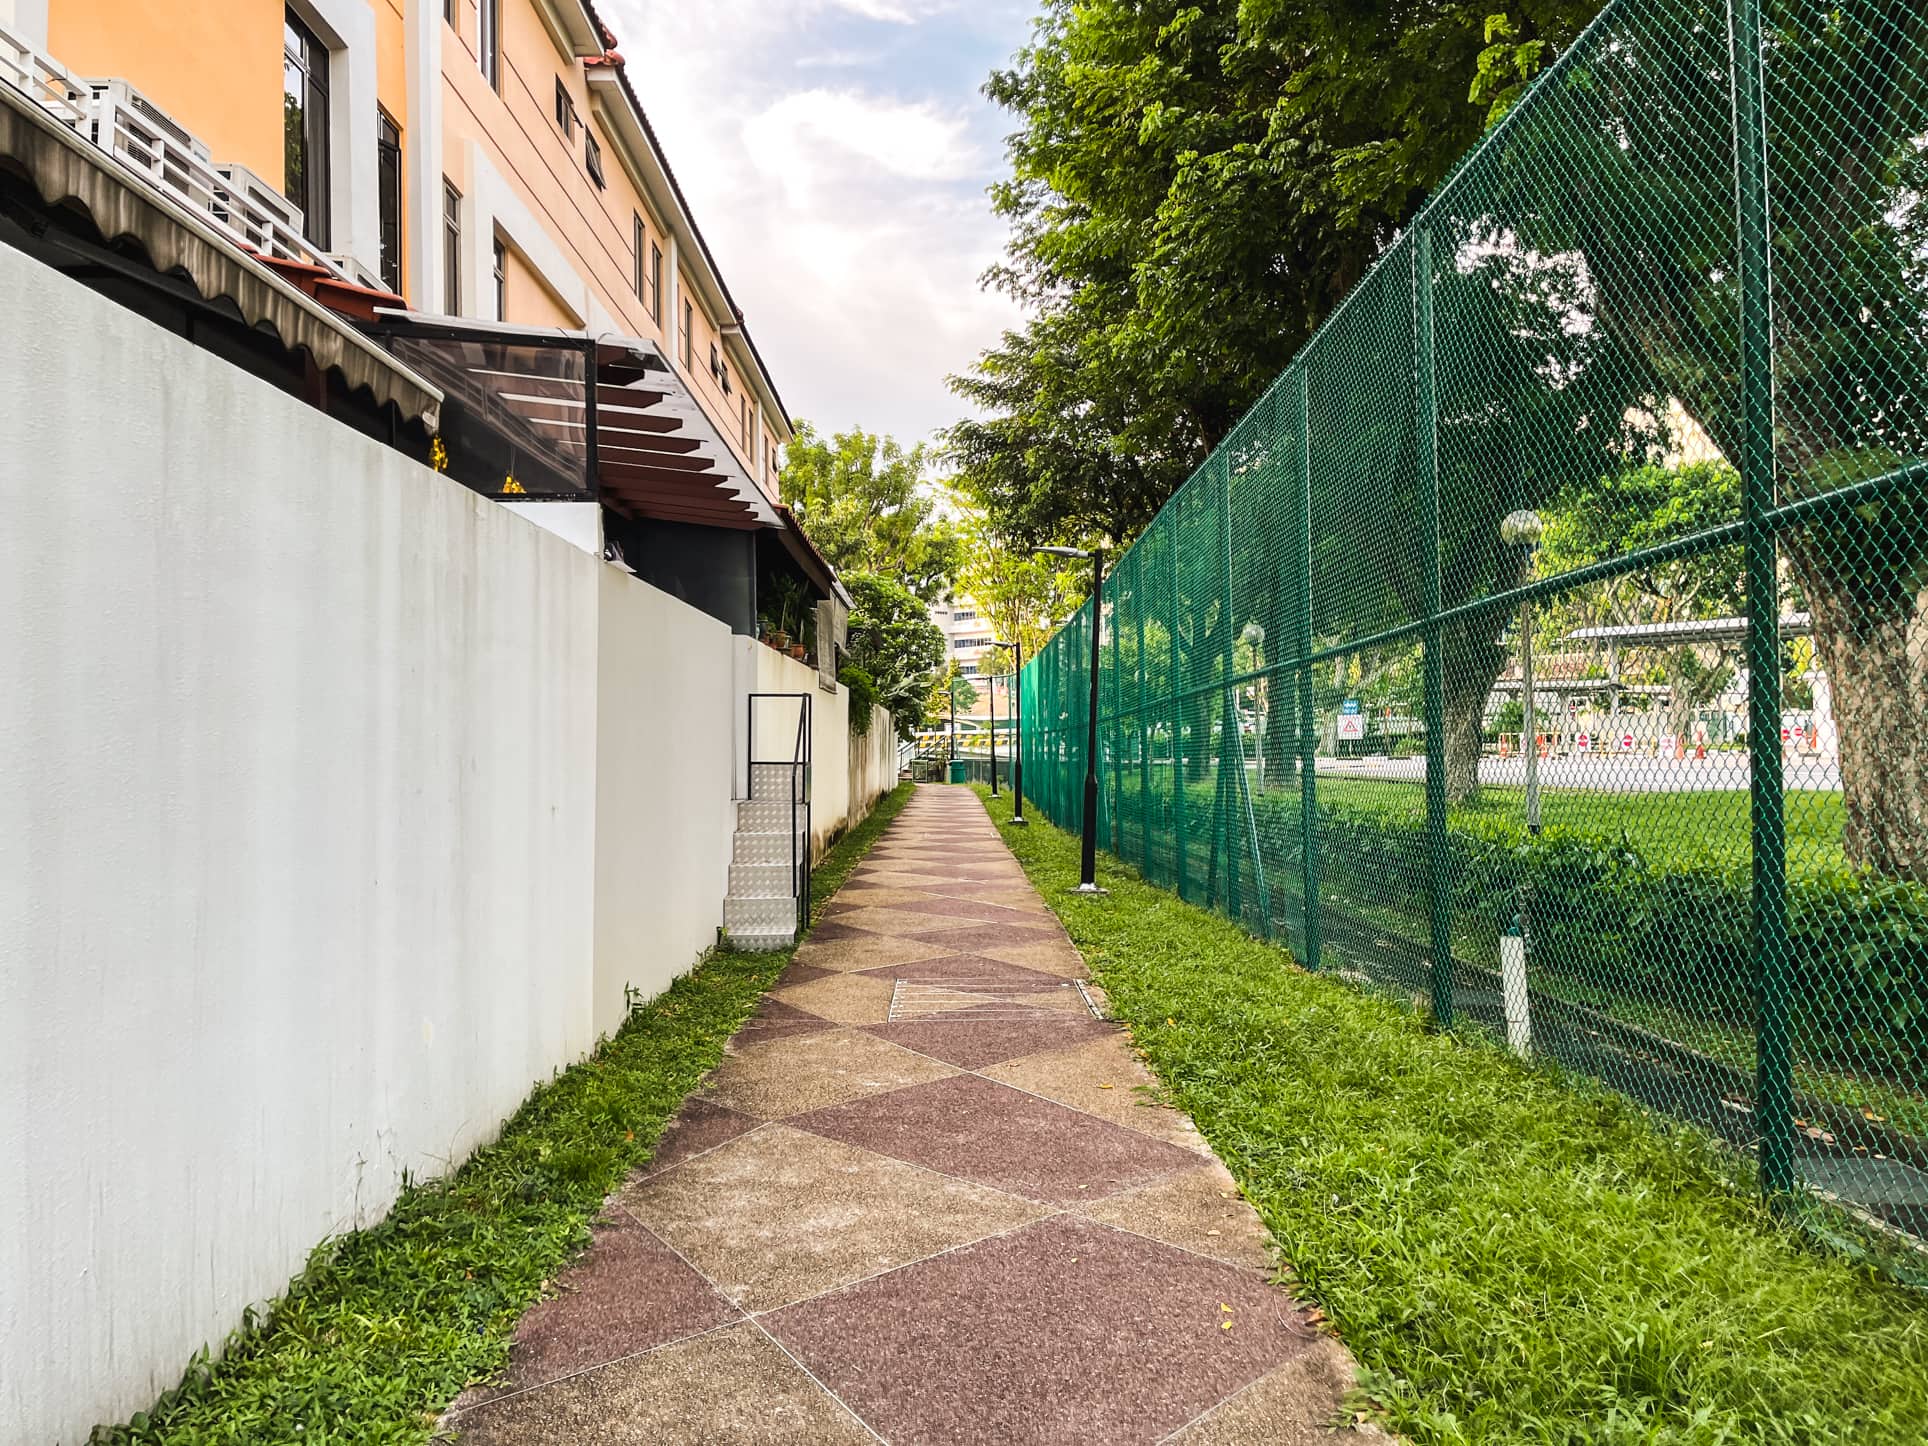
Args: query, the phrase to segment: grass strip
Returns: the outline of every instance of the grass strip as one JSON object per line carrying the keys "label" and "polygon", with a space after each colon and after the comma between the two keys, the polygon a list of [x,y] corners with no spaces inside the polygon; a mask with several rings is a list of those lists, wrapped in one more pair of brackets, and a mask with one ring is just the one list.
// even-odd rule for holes
{"label": "grass strip", "polygon": [[[439,1413],[463,1388],[503,1367],[516,1320],[589,1240],[588,1224],[623,1177],[650,1159],[666,1124],[792,955],[780,953],[713,953],[656,999],[640,1006],[592,1056],[536,1088],[491,1144],[476,1152],[453,1176],[409,1185],[381,1222],[317,1248],[306,1269],[263,1317],[232,1336],[219,1360],[198,1356],[179,1385],[126,1425],[95,1431],[95,1446],[250,1446],[298,1441],[320,1446],[398,1446],[429,1441]],[[902,784],[827,852],[812,877],[813,917],[907,801],[912,787]]]}
{"label": "grass strip", "polygon": [[[1034,815],[1032,828],[1004,833],[1016,856],[1064,923],[1175,1105],[1188,1112],[1233,1172],[1290,1260],[1301,1292],[1321,1305],[1364,1366],[1363,1386],[1390,1426],[1425,1446],[1500,1443],[1546,1446],[1780,1446],[1928,1440],[1928,1301],[1782,1226],[1747,1190],[1732,1156],[1591,1083],[1522,1064],[1481,1038],[1437,1035],[1396,1002],[1299,969],[1286,952],[1144,881],[1106,854],[1099,867],[1109,898],[1076,898],[1078,842]],[[985,801],[999,822],[1009,816],[1009,797]]]}

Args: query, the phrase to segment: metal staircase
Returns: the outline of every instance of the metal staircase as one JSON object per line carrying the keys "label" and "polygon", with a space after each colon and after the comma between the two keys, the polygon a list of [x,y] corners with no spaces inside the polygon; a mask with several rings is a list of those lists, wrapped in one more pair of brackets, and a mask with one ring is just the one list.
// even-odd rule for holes
{"label": "metal staircase", "polygon": [[[810,773],[811,704],[809,694],[751,694],[748,701],[747,798],[739,799],[723,922],[732,947],[747,950],[783,949],[794,943],[807,906],[811,862]],[[758,758],[758,703],[789,699],[798,709],[798,723],[789,758]]]}

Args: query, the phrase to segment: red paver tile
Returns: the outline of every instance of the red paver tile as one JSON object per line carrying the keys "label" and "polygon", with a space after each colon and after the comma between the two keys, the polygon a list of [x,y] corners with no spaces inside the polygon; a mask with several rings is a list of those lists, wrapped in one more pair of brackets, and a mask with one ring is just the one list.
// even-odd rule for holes
{"label": "red paver tile", "polygon": [[557,1281],[555,1294],[536,1303],[517,1322],[508,1368],[498,1382],[469,1391],[455,1404],[459,1410],[514,1390],[522,1390],[711,1329],[741,1315],[706,1279],[627,1215],[611,1210],[594,1228],[592,1246]]}
{"label": "red paver tile", "polygon": [[763,1323],[802,1363],[889,1441],[928,1443],[1153,1443],[1308,1348],[1314,1335],[1258,1274],[1062,1215],[773,1313]]}
{"label": "red paver tile", "polygon": [[675,1166],[758,1127],[762,1121],[700,1096],[691,1095],[684,1103],[661,1137],[651,1160],[632,1175],[631,1179],[642,1179]]}
{"label": "red paver tile", "polygon": [[977,1070],[1041,1051],[1063,1049],[1115,1032],[1115,1028],[1088,1015],[1033,1010],[1020,1015],[1007,1011],[987,1016],[965,1011],[936,1020],[905,1020],[871,1026],[867,1030],[894,1043],[966,1069]]}
{"label": "red paver tile", "polygon": [[[831,1021],[772,996],[766,996],[752,1015],[739,1029],[731,1042],[733,1048],[746,1046],[836,1027]],[[817,978],[838,977],[833,971],[812,968],[803,977],[796,977],[794,965],[785,971],[779,986],[798,985]]]}
{"label": "red paver tile", "polygon": [[1094,1199],[1140,1186],[1175,1170],[1196,1167],[1196,1155],[1119,1126],[976,1076],[962,1075],[797,1115],[788,1124],[952,1175],[1034,1199],[1058,1203]]}
{"label": "red paver tile", "polygon": [[1066,982],[1059,976],[986,957],[968,954],[953,954],[922,960],[888,964],[862,971],[867,974],[914,982],[937,983],[957,988],[997,992],[1041,992],[1060,989]]}

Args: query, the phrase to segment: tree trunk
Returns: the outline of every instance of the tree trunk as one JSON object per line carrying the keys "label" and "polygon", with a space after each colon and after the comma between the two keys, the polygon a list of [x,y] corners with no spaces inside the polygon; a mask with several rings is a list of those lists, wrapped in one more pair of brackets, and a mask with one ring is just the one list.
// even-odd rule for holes
{"label": "tree trunk", "polygon": [[1483,630],[1477,621],[1446,627],[1442,634],[1445,777],[1448,804],[1457,805],[1477,800],[1480,789],[1478,769],[1483,750],[1483,723],[1486,704],[1510,653],[1489,631],[1496,625],[1490,618]]}
{"label": "tree trunk", "polygon": [[[1855,564],[1817,556],[1815,536],[1796,532],[1783,542],[1811,606],[1815,647],[1829,682],[1838,743],[1845,819],[1842,847],[1850,862],[1887,876],[1928,883],[1928,588],[1870,586],[1870,577],[1844,578],[1839,571]],[[1864,564],[1871,574],[1882,570],[1882,559],[1870,556]],[[1750,726],[1780,727],[1780,720],[1750,720]]]}

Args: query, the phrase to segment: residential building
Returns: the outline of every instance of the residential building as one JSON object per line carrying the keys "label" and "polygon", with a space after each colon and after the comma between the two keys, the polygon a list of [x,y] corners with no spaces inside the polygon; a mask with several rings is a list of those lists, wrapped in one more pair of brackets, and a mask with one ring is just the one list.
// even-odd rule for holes
{"label": "residential building", "polygon": [[[956,596],[946,602],[932,605],[929,616],[945,637],[946,663],[955,662],[963,676],[972,681],[978,696],[972,708],[959,716],[977,719],[989,718],[992,690],[983,680],[1009,671],[1011,660],[1009,653],[995,647],[996,635],[988,615],[975,600],[966,596]],[[1006,713],[1005,687],[999,684],[997,698],[1000,717]]]}
{"label": "residential building", "polygon": [[642,106],[648,72],[627,61],[589,0],[244,0],[158,6],[139,0],[0,0],[0,80],[34,90],[75,128],[202,215],[281,275],[354,321],[443,395],[438,430],[396,442],[592,551],[601,550],[746,634],[757,630],[759,582],[800,575],[817,598],[845,603],[833,577],[777,508],[776,474],[792,429],[783,402]]}

